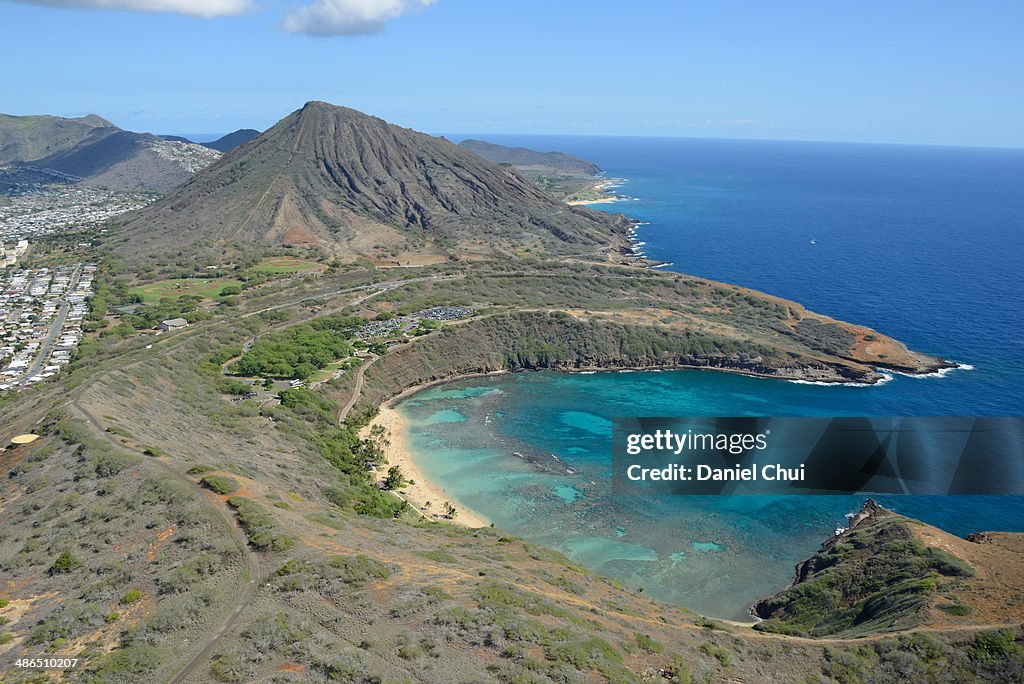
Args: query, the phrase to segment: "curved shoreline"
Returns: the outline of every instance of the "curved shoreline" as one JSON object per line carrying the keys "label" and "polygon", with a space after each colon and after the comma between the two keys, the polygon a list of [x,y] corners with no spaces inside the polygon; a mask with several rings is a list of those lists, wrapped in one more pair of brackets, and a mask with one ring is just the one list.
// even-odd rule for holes
{"label": "curved shoreline", "polygon": [[[452,522],[472,528],[486,527],[494,524],[483,514],[470,508],[451,495],[441,486],[427,477],[417,462],[417,456],[408,444],[408,421],[397,411],[397,404],[428,388],[465,379],[505,375],[514,372],[507,370],[496,371],[458,374],[411,385],[384,401],[378,408],[378,413],[364,429],[365,434],[375,425],[382,425],[387,432],[390,442],[384,449],[387,465],[378,476],[378,481],[383,482],[388,467],[398,466],[411,483],[395,493],[407,501],[424,518],[430,520],[445,520],[441,514],[443,503],[449,500],[458,511]],[[694,370],[714,372],[724,372],[751,377],[831,387],[849,386],[866,388],[884,385],[891,377],[883,373],[872,382],[842,381],[826,382],[805,380],[762,374],[731,368],[699,366],[659,367],[544,369],[554,372],[588,374],[630,371],[645,372],[672,370]],[[892,371],[908,377],[921,378],[944,377],[949,370],[972,367],[966,364],[955,364],[940,372],[914,374]]]}
{"label": "curved shoreline", "polygon": [[388,468],[398,465],[409,484],[393,492],[405,500],[425,519],[438,521],[449,520],[442,515],[444,502],[450,502],[456,509],[456,515],[449,521],[471,528],[489,527],[491,524],[482,514],[469,508],[454,497],[448,494],[444,488],[427,478],[417,463],[413,453],[408,444],[407,422],[389,401],[380,407],[378,414],[365,429],[367,431],[375,425],[381,425],[386,431],[390,443],[383,448],[387,462],[386,466],[378,475],[378,481],[383,482]]}

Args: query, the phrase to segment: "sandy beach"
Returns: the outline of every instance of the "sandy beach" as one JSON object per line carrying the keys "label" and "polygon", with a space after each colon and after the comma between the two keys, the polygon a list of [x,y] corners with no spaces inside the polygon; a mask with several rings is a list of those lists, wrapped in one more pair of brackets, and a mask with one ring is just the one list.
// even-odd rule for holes
{"label": "sandy beach", "polygon": [[620,201],[620,198],[616,196],[607,197],[591,200],[575,200],[567,202],[570,206],[611,203]]}
{"label": "sandy beach", "polygon": [[477,513],[469,509],[456,500],[442,488],[429,481],[417,466],[407,445],[405,435],[405,420],[389,403],[381,406],[378,416],[363,431],[364,436],[375,425],[381,425],[386,430],[390,444],[384,449],[388,465],[378,472],[378,481],[383,481],[390,466],[399,466],[406,479],[414,482],[396,491],[426,518],[434,520],[443,520],[443,505],[448,500],[457,510],[454,522],[473,528],[490,526],[490,522]]}
{"label": "sandy beach", "polygon": [[573,206],[610,203],[621,201],[623,198],[615,194],[607,194],[610,188],[617,186],[623,179],[604,179],[595,182],[587,192],[594,192],[606,194],[606,196],[601,196],[595,199],[585,200],[572,200],[567,202],[568,205]]}

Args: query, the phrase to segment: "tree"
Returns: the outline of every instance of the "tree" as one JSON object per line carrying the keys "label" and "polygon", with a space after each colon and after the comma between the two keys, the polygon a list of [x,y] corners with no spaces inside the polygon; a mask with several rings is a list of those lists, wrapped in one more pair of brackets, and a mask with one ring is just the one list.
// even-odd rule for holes
{"label": "tree", "polygon": [[457,509],[453,506],[451,502],[447,501],[443,504],[444,517],[448,519],[453,519],[457,514]]}
{"label": "tree", "polygon": [[228,285],[221,289],[218,296],[225,297],[232,296],[241,294],[242,290],[241,286],[237,285]]}
{"label": "tree", "polygon": [[396,465],[389,468],[387,475],[384,481],[384,488],[388,490],[394,490],[400,488],[406,484],[405,478],[399,466]]}

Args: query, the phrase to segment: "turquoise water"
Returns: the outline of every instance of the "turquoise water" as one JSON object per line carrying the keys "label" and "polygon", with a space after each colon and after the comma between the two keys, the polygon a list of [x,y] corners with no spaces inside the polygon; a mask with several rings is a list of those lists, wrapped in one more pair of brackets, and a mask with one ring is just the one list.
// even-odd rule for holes
{"label": "turquoise water", "polygon": [[[622,497],[609,492],[611,419],[631,415],[1017,415],[1024,400],[1023,298],[1018,293],[1024,274],[1024,195],[1015,186],[1024,175],[1024,152],[713,141],[659,141],[569,138],[555,140],[503,139],[498,142],[569,151],[596,161],[611,175],[630,178],[621,191],[640,199],[606,206],[650,222],[639,230],[650,256],[675,262],[674,268],[770,291],[802,302],[826,314],[876,327],[921,349],[973,365],[974,369],[926,379],[898,376],[876,387],[824,387],[698,371],[578,374],[532,373],[464,380],[421,392],[400,405],[419,466],[452,496],[509,531],[560,550],[578,562],[651,595],[715,617],[742,618],[753,601],[787,586],[796,563],[810,554],[862,501],[854,497]],[[1024,531],[1024,506],[1018,497],[891,497],[882,503],[958,534],[987,529]]]}

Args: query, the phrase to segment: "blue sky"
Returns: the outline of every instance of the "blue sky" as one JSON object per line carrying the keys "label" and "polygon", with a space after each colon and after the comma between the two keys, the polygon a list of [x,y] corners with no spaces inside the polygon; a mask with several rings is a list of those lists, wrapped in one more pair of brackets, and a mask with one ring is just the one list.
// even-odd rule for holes
{"label": "blue sky", "polygon": [[[630,3],[610,0],[125,0],[0,0],[0,58],[5,66],[0,111],[13,114],[48,113],[71,116],[95,112],[126,128],[164,133],[224,132],[241,127],[264,128],[312,98],[347,105],[403,125],[434,133],[558,133],[798,139],[1024,147],[1024,3],[1019,1],[863,0],[858,2],[638,0]],[[81,6],[133,9],[85,9]]]}

